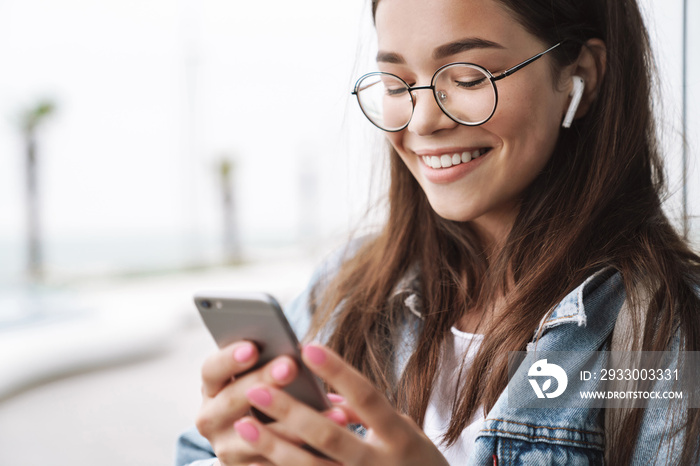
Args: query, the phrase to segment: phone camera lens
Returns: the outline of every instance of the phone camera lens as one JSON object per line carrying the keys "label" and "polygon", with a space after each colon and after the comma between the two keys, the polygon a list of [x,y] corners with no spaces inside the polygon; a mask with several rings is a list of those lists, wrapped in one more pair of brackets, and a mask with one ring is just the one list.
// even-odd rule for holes
{"label": "phone camera lens", "polygon": [[207,309],[211,308],[211,302],[208,300],[204,300],[200,301],[201,308]]}

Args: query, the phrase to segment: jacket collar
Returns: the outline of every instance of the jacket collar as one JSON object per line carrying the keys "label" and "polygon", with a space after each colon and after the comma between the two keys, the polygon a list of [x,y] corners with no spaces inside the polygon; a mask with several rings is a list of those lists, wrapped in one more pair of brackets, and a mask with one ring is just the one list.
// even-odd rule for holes
{"label": "jacket collar", "polygon": [[[584,291],[595,284],[608,278],[616,271],[611,267],[605,267],[595,272],[574,289],[549,312],[541,320],[536,331],[535,336],[544,330],[564,324],[575,324],[580,327],[585,327],[588,317],[584,303]],[[397,284],[391,294],[390,299],[403,295],[403,302],[407,310],[416,317],[423,319],[423,299],[420,286],[420,268],[418,264],[411,265],[407,272]]]}
{"label": "jacket collar", "polygon": [[606,267],[597,271],[584,280],[585,281],[573,290],[555,306],[553,310],[543,317],[538,327],[545,329],[568,323],[574,323],[579,326],[586,326],[588,317],[584,303],[584,292],[589,288],[609,277],[615,270],[610,267]]}

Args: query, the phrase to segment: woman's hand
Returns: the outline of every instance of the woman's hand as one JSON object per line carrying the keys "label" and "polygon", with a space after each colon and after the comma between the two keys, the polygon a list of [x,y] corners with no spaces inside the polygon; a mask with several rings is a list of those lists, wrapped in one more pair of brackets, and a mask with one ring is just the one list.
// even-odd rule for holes
{"label": "woman's hand", "polygon": [[[447,465],[446,460],[413,420],[396,412],[383,395],[379,392],[359,373],[331,351],[321,346],[310,345],[303,349],[303,359],[310,369],[334,387],[345,400],[330,412],[320,413],[299,402],[271,384],[262,381],[249,387],[246,392],[249,403],[276,420],[284,432],[294,432],[300,440],[326,455],[330,460],[322,459],[301,448],[298,442],[290,441],[269,425],[264,425],[252,417],[244,417],[235,423],[235,429],[248,447],[247,452],[253,452],[273,465],[324,465],[341,464],[349,466],[360,465]],[[346,422],[363,424],[368,430],[365,438],[361,439],[343,426]]]}
{"label": "woman's hand", "polygon": [[[200,433],[209,440],[221,464],[228,466],[256,463],[262,465],[271,464],[247,442],[242,440],[234,428],[234,423],[248,414],[251,406],[246,397],[246,393],[254,386],[281,387],[291,382],[297,374],[297,366],[290,357],[277,358],[261,368],[239,376],[256,364],[259,356],[256,346],[250,342],[240,341],[220,350],[207,359],[202,368],[202,391],[203,401],[197,418],[196,425]],[[274,423],[267,426],[267,430],[277,437],[293,444],[300,442],[292,432],[285,430],[285,426]]]}

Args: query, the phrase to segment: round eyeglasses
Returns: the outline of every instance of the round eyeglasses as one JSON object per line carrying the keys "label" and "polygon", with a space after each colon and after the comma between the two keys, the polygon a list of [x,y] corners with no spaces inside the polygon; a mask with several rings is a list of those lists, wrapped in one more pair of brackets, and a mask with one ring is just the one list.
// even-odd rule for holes
{"label": "round eyeglasses", "polygon": [[383,72],[374,72],[366,74],[359,78],[354,87],[352,94],[356,96],[362,112],[374,125],[387,132],[396,132],[405,129],[412,118],[415,106],[414,90],[432,89],[436,103],[447,116],[457,123],[468,126],[477,126],[487,122],[495,112],[498,101],[496,82],[514,73],[559,46],[561,42],[546,50],[510,68],[496,76],[482,66],[471,63],[450,63],[439,68],[432,77],[430,86],[410,86],[402,79],[394,74]]}

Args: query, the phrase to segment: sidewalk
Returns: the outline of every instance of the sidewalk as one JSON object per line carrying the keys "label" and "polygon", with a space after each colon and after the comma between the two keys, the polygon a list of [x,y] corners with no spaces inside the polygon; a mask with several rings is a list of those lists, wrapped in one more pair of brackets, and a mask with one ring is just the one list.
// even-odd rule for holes
{"label": "sidewalk", "polygon": [[236,268],[224,268],[205,271],[138,279],[125,279],[94,284],[84,289],[74,290],[72,308],[67,303],[68,297],[60,296],[53,300],[44,298],[42,303],[49,305],[53,302],[63,310],[19,325],[0,328],[0,400],[28,384],[67,373],[89,369],[151,354],[167,349],[171,342],[173,332],[199,318],[192,302],[194,292],[203,289],[220,289],[244,291],[268,291],[284,303],[302,290],[309,278],[314,265],[312,260],[288,260],[283,262],[265,262],[244,265]]}
{"label": "sidewalk", "polygon": [[304,289],[318,259],[252,264],[236,268],[158,277],[104,282],[76,292],[81,298],[76,313],[62,320],[0,329],[0,464],[105,465],[172,465],[174,444],[178,433],[193,423],[199,401],[199,369],[205,357],[216,348],[200,320],[192,300],[193,292],[203,289],[221,289],[270,292],[284,304]]}

